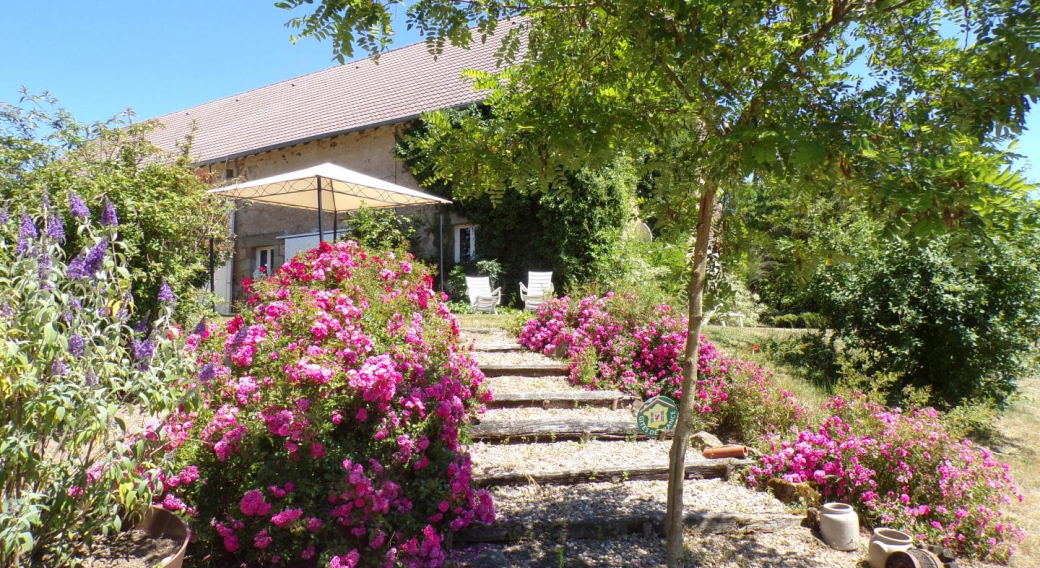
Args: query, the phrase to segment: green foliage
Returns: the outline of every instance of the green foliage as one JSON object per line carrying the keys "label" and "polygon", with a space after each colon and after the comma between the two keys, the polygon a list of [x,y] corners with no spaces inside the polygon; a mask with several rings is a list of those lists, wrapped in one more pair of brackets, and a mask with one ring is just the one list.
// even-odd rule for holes
{"label": "green foliage", "polygon": [[158,418],[181,403],[171,384],[192,372],[182,355],[171,320],[173,306],[166,302],[153,312],[159,318],[133,331],[126,322],[140,313],[131,293],[134,284],[127,255],[132,249],[121,240],[122,229],[113,226],[99,227],[87,220],[64,224],[65,238],[74,237],[83,249],[64,249],[55,230],[62,210],[35,205],[0,215],[0,356],[0,536],[0,566],[73,566],[94,538],[130,527],[150,503],[164,460],[162,433],[140,429],[149,416]]}
{"label": "green foliage", "polygon": [[343,234],[343,238],[353,240],[365,247],[374,250],[388,250],[403,251],[411,242],[415,235],[415,224],[409,217],[397,214],[394,210],[381,210],[373,209],[362,202],[361,208],[351,215]]}
{"label": "green foliage", "polygon": [[[455,211],[475,223],[490,229],[479,234],[479,255],[486,259],[497,259],[505,269],[500,282],[507,297],[516,297],[519,281],[526,281],[528,271],[554,271],[554,280],[570,285],[604,278],[608,271],[617,272],[615,254],[621,245],[623,229],[631,217],[634,207],[632,200],[637,172],[631,161],[621,159],[598,170],[580,169],[555,186],[551,192],[540,195],[510,192],[495,200],[488,196],[459,196],[450,183],[443,183],[436,175],[437,161],[444,151],[444,140],[432,135],[436,126],[424,118],[416,129],[400,140],[397,153],[408,162],[410,168],[423,185],[455,199]],[[448,111],[449,128],[457,128],[467,120],[486,120],[482,109],[473,108]],[[467,266],[466,273],[490,274],[484,271]]]}
{"label": "green foliage", "polygon": [[948,236],[920,243],[880,241],[855,262],[831,267],[822,273],[819,287],[824,293],[823,311],[835,333],[851,347],[866,351],[868,371],[898,372],[910,386],[928,389],[937,400],[953,405],[974,400],[1004,405],[1028,367],[1026,363],[1040,323],[1040,269],[1036,264],[1037,239],[1032,238],[961,241]]}
{"label": "green foliage", "polygon": [[[22,107],[0,103],[0,199],[10,200],[15,208],[32,207],[48,193],[67,221],[71,220],[67,205],[72,194],[80,197],[90,209],[94,219],[99,219],[106,202],[112,203],[120,221],[119,235],[132,283],[135,304],[142,315],[161,310],[156,294],[164,277],[180,299],[176,318],[182,322],[205,307],[197,304],[196,290],[209,281],[209,242],[213,241],[218,265],[230,256],[232,244],[228,218],[232,203],[206,194],[208,188],[189,161],[187,147],[180,156],[163,155],[147,141],[147,134],[156,125],[145,123],[125,124],[114,120],[104,124],[83,125],[48,98],[26,96]],[[81,234],[70,234],[64,249],[70,254],[89,244]]]}

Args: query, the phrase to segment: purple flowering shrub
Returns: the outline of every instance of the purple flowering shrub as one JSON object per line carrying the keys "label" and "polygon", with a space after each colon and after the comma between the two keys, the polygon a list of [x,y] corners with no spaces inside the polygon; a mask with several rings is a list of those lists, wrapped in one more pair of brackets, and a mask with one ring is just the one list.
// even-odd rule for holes
{"label": "purple flowering shrub", "polygon": [[825,499],[851,503],[868,524],[902,529],[927,542],[940,542],[958,553],[996,561],[1005,561],[1010,557],[1013,544],[1022,539],[1022,533],[1001,511],[1013,500],[1022,498],[1012,481],[1008,466],[996,460],[989,451],[966,440],[951,438],[938,412],[932,408],[890,409],[859,392],[833,398],[826,407],[830,414],[818,428],[802,430],[789,439],[774,440],[772,448],[751,470],[748,482],[759,487],[773,477],[815,485]]}
{"label": "purple flowering shrub", "polygon": [[[183,359],[176,326],[171,323],[175,298],[166,294],[153,321],[145,321],[132,293],[132,279],[127,269],[126,246],[115,223],[102,225],[92,222],[86,205],[73,193],[67,206],[44,198],[35,209],[23,208],[13,215],[5,204],[0,210],[0,418],[0,486],[4,504],[0,509],[0,566],[78,566],[91,539],[130,526],[139,519],[167,465],[161,439],[145,440],[135,423],[175,410],[181,392],[174,387],[180,378],[191,376],[191,363]],[[69,251],[65,233],[76,234],[83,247]]]}
{"label": "purple flowering shrub", "polygon": [[458,339],[458,323],[432,289],[429,273],[406,258],[370,255],[352,241],[322,246],[288,263],[271,277],[254,285],[243,313],[222,326],[202,324],[186,339],[201,368],[186,388],[197,389],[204,402],[195,412],[178,412],[164,425],[183,472],[167,478],[163,504],[193,516],[198,536],[194,553],[220,565],[423,566],[441,566],[445,560],[443,540],[447,531],[494,520],[491,495],[473,487],[470,460],[459,431],[490,397],[478,368]]}

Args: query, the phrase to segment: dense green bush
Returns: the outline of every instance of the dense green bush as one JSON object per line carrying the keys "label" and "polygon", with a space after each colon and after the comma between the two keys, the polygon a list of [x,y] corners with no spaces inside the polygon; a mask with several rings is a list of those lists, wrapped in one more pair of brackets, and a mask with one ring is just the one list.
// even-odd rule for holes
{"label": "dense green bush", "polygon": [[415,235],[416,230],[414,221],[408,217],[399,214],[392,210],[381,210],[373,209],[362,202],[362,207],[350,216],[342,233],[342,239],[347,240],[353,240],[364,247],[376,250],[402,250],[410,244]]}
{"label": "dense green bush", "polygon": [[[610,166],[597,171],[585,170],[568,173],[566,187],[554,187],[549,193],[527,193],[523,191],[507,191],[491,196],[469,199],[455,195],[437,179],[432,157],[439,151],[426,136],[428,126],[421,121],[419,126],[399,141],[398,155],[404,159],[417,179],[432,192],[451,197],[454,201],[454,210],[474,223],[487,228],[479,237],[479,253],[482,258],[499,260],[507,270],[501,282],[507,297],[515,297],[519,282],[526,281],[528,271],[553,271],[556,288],[561,291],[567,285],[601,279],[603,269],[616,259],[617,246],[634,211],[633,197],[637,170],[630,160],[620,159]],[[482,109],[472,108],[448,112],[451,120],[482,114]]]}
{"label": "dense green bush", "polygon": [[[161,432],[144,434],[140,427],[150,416],[159,417],[177,407],[179,399],[173,383],[192,372],[177,343],[178,329],[169,324],[175,298],[166,284],[157,283],[152,295],[160,301],[154,322],[141,321],[132,330],[128,322],[139,319],[121,226],[92,224],[90,214],[78,204],[54,200],[50,205],[0,210],[0,394],[0,566],[73,566],[94,538],[120,530],[145,511],[164,465]],[[66,241],[74,234],[81,245],[69,255]]]}
{"label": "dense green bush", "polygon": [[946,236],[918,245],[908,242],[881,241],[854,262],[834,266],[822,272],[818,286],[823,296],[822,309],[831,326],[850,348],[864,350],[868,357],[868,370],[900,373],[911,386],[930,389],[936,399],[953,405],[971,400],[991,400],[1001,406],[1016,389],[1016,382],[1028,369],[1027,363],[1040,321],[1040,268],[1036,263],[1037,240],[1028,237],[1015,241],[976,238],[959,240]]}
{"label": "dense green bush", "polygon": [[[211,241],[214,245],[217,264],[229,257],[232,242],[228,220],[231,202],[207,194],[208,186],[190,162],[187,149],[180,155],[164,155],[146,140],[146,134],[156,125],[145,123],[126,124],[116,121],[104,124],[85,125],[75,121],[65,110],[54,109],[53,101],[31,96],[22,107],[0,103],[0,199],[10,200],[14,208],[31,207],[47,194],[57,203],[65,203],[75,194],[99,221],[104,211],[111,211],[121,222],[119,233],[139,314],[158,313],[162,306],[156,295],[163,277],[180,299],[176,315],[182,320],[199,309],[196,290],[208,282]],[[90,244],[84,235],[70,231],[63,249],[71,255]],[[64,212],[66,224],[72,219]]]}

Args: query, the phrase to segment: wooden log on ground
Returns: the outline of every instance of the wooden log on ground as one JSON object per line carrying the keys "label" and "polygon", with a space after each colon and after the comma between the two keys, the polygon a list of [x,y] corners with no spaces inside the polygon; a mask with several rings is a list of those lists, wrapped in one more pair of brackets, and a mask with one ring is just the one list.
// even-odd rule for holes
{"label": "wooden log on ground", "polygon": [[[492,472],[475,475],[474,480],[483,487],[532,484],[545,485],[571,485],[589,482],[617,482],[641,480],[664,480],[668,478],[668,467],[666,463],[659,466],[626,468],[609,468],[597,470],[580,469],[537,472]],[[754,461],[726,459],[691,463],[687,464],[685,470],[687,479],[715,479],[728,477],[733,468],[751,465]]]}
{"label": "wooden log on ground", "polygon": [[556,364],[530,365],[480,365],[480,369],[487,377],[502,376],[521,376],[532,377],[555,376],[566,376],[569,372],[569,367],[564,364],[554,363]]}
{"label": "wooden log on ground", "polygon": [[[541,541],[549,540],[562,541],[570,539],[601,539],[636,534],[662,536],[664,531],[664,505],[659,511],[583,519],[570,519],[564,518],[532,521],[512,520],[497,522],[490,526],[472,525],[456,534],[455,543],[492,543],[515,542],[531,539]],[[686,515],[684,522],[686,526],[706,534],[747,534],[775,532],[799,526],[804,516],[783,513],[745,514],[693,512]]]}
{"label": "wooden log on ground", "polygon": [[506,393],[496,394],[494,400],[487,404],[487,408],[547,408],[608,407],[615,409],[630,405],[636,401],[636,397],[617,391],[590,391],[573,390],[569,391]]}
{"label": "wooden log on ground", "polygon": [[614,420],[606,421],[601,418],[550,418],[515,420],[504,420],[486,419],[479,423],[470,426],[468,432],[472,439],[488,441],[523,441],[528,442],[541,440],[598,439],[646,439],[638,430],[634,416],[631,420]]}

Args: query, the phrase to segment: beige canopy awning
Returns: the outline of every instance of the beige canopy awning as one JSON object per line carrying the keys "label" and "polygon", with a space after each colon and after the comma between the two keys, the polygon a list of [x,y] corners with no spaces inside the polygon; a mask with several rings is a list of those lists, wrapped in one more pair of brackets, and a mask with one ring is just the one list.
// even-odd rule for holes
{"label": "beige canopy awning", "polygon": [[240,199],[298,208],[335,212],[357,211],[363,203],[372,208],[393,208],[405,206],[437,204],[451,204],[450,200],[445,199],[379,179],[330,163],[326,163],[309,168],[211,190],[210,193],[230,198]]}
{"label": "beige canopy awning", "polygon": [[[231,198],[317,211],[317,222],[319,241],[324,242],[323,212],[339,213],[359,210],[363,204],[372,208],[392,208],[409,206],[451,204],[449,200],[379,179],[330,163],[325,163],[297,171],[210,190],[210,194]],[[440,266],[443,267],[443,210],[440,215]],[[438,270],[441,274],[441,284],[443,290],[443,270]],[[337,228],[333,226],[333,239]],[[211,288],[213,269],[211,265]]]}

